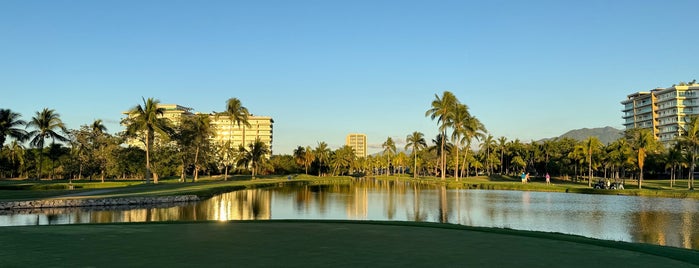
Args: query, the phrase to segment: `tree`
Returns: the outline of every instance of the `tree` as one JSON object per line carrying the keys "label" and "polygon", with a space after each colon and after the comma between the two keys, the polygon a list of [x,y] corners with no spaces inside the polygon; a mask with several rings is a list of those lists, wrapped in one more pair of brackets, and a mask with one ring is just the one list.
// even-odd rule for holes
{"label": "tree", "polygon": [[689,118],[689,122],[685,125],[683,131],[684,135],[680,139],[681,142],[686,145],[688,154],[688,158],[690,159],[690,169],[688,181],[688,189],[693,190],[694,188],[694,174],[696,165],[696,161],[699,150],[699,116],[695,115]]}
{"label": "tree", "polygon": [[405,150],[408,150],[408,148],[411,148],[411,152],[413,155],[414,161],[414,165],[413,172],[414,178],[417,178],[417,162],[418,152],[427,147],[426,141],[425,141],[423,133],[415,131],[406,137],[406,141]]}
{"label": "tree", "polygon": [[43,162],[43,150],[45,142],[45,139],[50,138],[53,145],[57,139],[58,140],[64,142],[69,140],[57,132],[58,129],[65,133],[67,130],[64,124],[61,120],[59,114],[52,109],[45,108],[40,112],[36,112],[36,114],[28,124],[27,127],[32,127],[36,129],[28,133],[28,137],[32,137],[30,141],[30,145],[39,149],[39,162],[37,168],[37,180],[41,179],[41,169]]}
{"label": "tree", "polygon": [[187,133],[184,138],[189,139],[194,149],[194,161],[193,182],[198,181],[198,177],[201,166],[199,162],[201,151],[202,153],[202,148],[209,148],[209,137],[214,134],[211,127],[211,120],[208,114],[198,114],[191,117],[186,118],[183,124]]}
{"label": "tree", "polygon": [[353,164],[354,160],[355,162],[356,155],[353,148],[349,146],[345,145],[334,152],[332,159],[332,164],[334,168],[333,171],[333,175],[338,174],[337,172],[339,169],[341,174],[342,169],[346,169]]}
{"label": "tree", "polygon": [[[146,171],[145,175],[146,183],[150,183],[151,173],[151,158],[150,154],[152,149],[156,133],[160,134],[162,138],[167,138],[172,133],[172,129],[170,125],[169,119],[162,117],[164,113],[164,108],[158,107],[159,100],[151,98],[143,99],[143,105],[137,105],[128,111],[128,117],[124,122],[127,127],[126,131],[128,135],[135,136],[143,135],[146,154]],[[157,173],[154,173],[154,183],[158,184],[158,178]]]}
{"label": "tree", "polygon": [[504,174],[503,173],[504,161],[504,153],[506,148],[507,142],[507,138],[503,136],[502,136],[497,140],[498,142],[498,147],[500,151],[500,160],[501,164],[500,169],[500,175]]}
{"label": "tree", "polygon": [[305,174],[308,175],[308,169],[309,167],[315,159],[316,158],[314,153],[311,147],[309,146],[308,145],[305,149],[304,159]]}
{"label": "tree", "polygon": [[[233,126],[234,124],[241,128],[242,125],[242,146],[245,147],[246,146],[245,137],[245,126],[249,127],[251,126],[248,120],[250,114],[247,108],[243,106],[240,100],[236,98],[229,98],[226,103],[226,109],[223,114],[229,118],[230,122],[230,141],[232,146],[233,136]],[[228,165],[225,165],[225,171],[224,180],[227,180],[228,176]]]}
{"label": "tree", "polygon": [[[429,116],[433,121],[436,117],[439,125],[438,128],[442,136],[446,137],[446,131],[450,123],[453,119],[453,110],[458,102],[457,98],[450,91],[444,91],[441,97],[435,93],[435,100],[432,101],[431,108],[426,111],[425,116]],[[441,141],[440,157],[442,174],[441,175],[443,181],[446,177],[446,165],[445,142],[443,138]]]}
{"label": "tree", "polygon": [[494,146],[495,142],[494,138],[492,135],[488,135],[483,141],[481,144],[481,150],[485,150],[486,154],[485,157],[486,167],[488,175],[490,175],[492,171],[492,167],[490,153],[492,147]]}
{"label": "tree", "polygon": [[100,175],[102,184],[105,178],[107,157],[104,151],[105,145],[103,140],[105,140],[105,134],[107,130],[106,126],[103,124],[101,119],[97,119],[91,125],[93,144],[95,144],[95,154],[96,152],[95,158],[98,162],[101,176]]}
{"label": "tree", "polygon": [[317,146],[314,151],[315,158],[319,161],[319,167],[318,176],[321,176],[324,165],[329,159],[330,155],[330,150],[328,147],[327,143],[323,142],[319,142]]}
{"label": "tree", "polygon": [[468,153],[472,139],[479,139],[484,136],[485,128],[481,122],[475,117],[471,116],[466,105],[457,103],[453,113],[453,118],[448,125],[453,128],[452,139],[456,147],[455,166],[455,177],[457,181],[459,177],[459,168],[458,168],[460,145],[466,144],[466,149],[465,153]]}
{"label": "tree", "polygon": [[636,154],[636,159],[639,170],[639,174],[638,187],[640,190],[642,188],[643,174],[644,167],[647,154],[654,152],[658,148],[659,144],[655,139],[652,133],[647,129],[632,129],[627,131],[626,135],[630,137],[629,139]]}
{"label": "tree", "polygon": [[293,152],[293,157],[296,164],[300,166],[304,166],[306,150],[305,149],[303,146],[298,146]]}
{"label": "tree", "polygon": [[593,154],[599,151],[602,146],[602,144],[597,137],[590,136],[583,143],[585,151],[586,162],[588,163],[588,187],[592,187],[591,181],[593,176],[592,165],[593,158]]}
{"label": "tree", "polygon": [[396,147],[391,137],[388,137],[386,141],[382,144],[382,148],[384,149],[383,154],[387,156],[387,169],[388,175],[391,175],[391,157],[396,154]]}
{"label": "tree", "polygon": [[258,138],[252,143],[248,144],[248,149],[243,149],[241,152],[241,158],[237,161],[245,166],[251,165],[252,170],[252,178],[254,179],[263,161],[267,158],[264,157],[270,153],[269,149],[266,144]]}
{"label": "tree", "polygon": [[9,109],[0,109],[0,148],[2,148],[6,139],[8,136],[15,139],[20,141],[24,141],[27,136],[27,131],[18,127],[26,125],[26,122],[20,119],[21,115],[18,113],[13,112]]}

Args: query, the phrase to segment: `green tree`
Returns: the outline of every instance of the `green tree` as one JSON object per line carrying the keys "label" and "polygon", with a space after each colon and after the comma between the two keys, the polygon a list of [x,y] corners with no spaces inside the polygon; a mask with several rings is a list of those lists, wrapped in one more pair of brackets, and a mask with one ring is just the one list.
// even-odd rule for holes
{"label": "green tree", "polygon": [[501,175],[503,174],[504,162],[504,154],[506,150],[507,140],[507,138],[503,136],[502,136],[496,141],[498,142],[498,146],[500,153],[500,160],[501,164],[500,169],[500,173]]}
{"label": "green tree", "polygon": [[583,141],[584,151],[585,157],[588,164],[588,187],[592,187],[591,183],[593,175],[593,155],[599,152],[602,146],[603,146],[597,137],[590,136]]}
{"label": "green tree", "polygon": [[682,143],[686,145],[687,150],[687,154],[690,161],[689,167],[690,169],[688,181],[688,189],[693,190],[694,188],[694,175],[696,164],[697,155],[699,154],[699,116],[695,115],[689,118],[689,122],[685,125],[683,131],[683,135],[680,140]]}
{"label": "green tree", "polygon": [[[296,164],[300,166],[304,166],[306,150],[303,146],[298,146],[293,152],[293,157]],[[307,174],[307,169],[306,172]]]}
{"label": "green tree", "polygon": [[[431,108],[426,111],[425,116],[429,116],[433,121],[436,117],[439,125],[438,130],[442,136],[446,137],[446,132],[454,116],[454,108],[458,102],[458,101],[454,94],[448,91],[444,91],[441,97],[435,93],[435,98],[431,104]],[[441,177],[444,181],[446,177],[446,164],[445,143],[445,139],[441,139],[441,148],[439,151],[441,154],[440,158],[441,166]]]}
{"label": "green tree", "polygon": [[397,150],[394,142],[391,137],[388,137],[386,141],[382,144],[382,148],[384,149],[383,154],[388,157],[387,158],[387,170],[389,177],[391,174],[391,163],[392,165],[391,159],[396,153]]}
{"label": "green tree", "polygon": [[324,165],[329,160],[330,154],[330,150],[328,147],[327,143],[323,142],[319,142],[317,146],[314,151],[314,154],[316,159],[319,163],[319,167],[318,176],[321,176]]}
{"label": "green tree", "polygon": [[[246,146],[245,135],[245,126],[250,127],[249,118],[250,114],[247,108],[243,106],[240,100],[236,98],[229,98],[226,103],[226,109],[223,114],[229,118],[230,122],[230,137],[231,145],[233,145],[233,125],[236,125],[240,128],[242,125],[242,146],[245,147]],[[228,165],[225,165],[225,171],[224,180],[227,180],[228,176]]]}
{"label": "green tree", "polygon": [[422,150],[427,147],[426,141],[425,141],[423,133],[415,131],[406,137],[406,141],[405,150],[408,150],[408,148],[411,148],[411,153],[414,159],[414,163],[413,172],[414,178],[417,178],[417,163],[418,153]]}
{"label": "green tree", "polygon": [[67,130],[58,113],[57,113],[52,109],[45,108],[41,111],[37,113],[27,125],[27,127],[32,127],[36,129],[28,133],[28,136],[31,137],[30,144],[32,146],[39,149],[39,162],[37,168],[37,180],[41,179],[41,168],[43,165],[43,150],[46,138],[50,138],[52,140],[52,144],[54,144],[56,140],[64,142],[69,140],[57,132],[57,130],[63,131],[65,133]]}
{"label": "green tree", "polygon": [[248,148],[241,151],[241,156],[238,161],[242,165],[246,166],[250,165],[252,170],[252,178],[254,179],[262,164],[265,159],[266,161],[266,156],[270,153],[269,149],[266,144],[258,138],[252,143],[248,144]]}
{"label": "green tree", "polygon": [[[139,136],[143,135],[146,155],[146,171],[145,175],[146,183],[150,183],[151,173],[152,173],[151,164],[151,152],[152,151],[156,133],[166,140],[172,132],[172,128],[169,119],[162,117],[164,113],[164,108],[158,107],[160,101],[149,97],[147,100],[143,98],[143,105],[137,105],[128,111],[128,117],[125,121],[127,134],[131,136]],[[154,183],[158,184],[158,177],[157,173],[154,173]]]}
{"label": "green tree", "polygon": [[639,173],[638,188],[641,189],[642,187],[643,177],[645,162],[648,153],[652,153],[660,147],[659,143],[655,139],[654,135],[647,129],[632,129],[627,131],[626,135],[630,137],[629,139],[635,152],[637,164],[640,172]]}
{"label": "green tree", "polygon": [[26,125],[26,122],[20,119],[21,114],[13,112],[9,109],[0,109],[0,148],[2,148],[6,139],[8,136],[15,139],[20,141],[24,141],[27,136],[27,131],[18,127]]}
{"label": "green tree", "polygon": [[309,167],[315,159],[316,158],[314,152],[310,146],[305,147],[304,162],[303,164],[305,169],[305,174],[308,175],[308,169]]}
{"label": "green tree", "polygon": [[334,152],[332,159],[332,164],[334,168],[333,175],[338,174],[338,169],[342,174],[342,170],[348,169],[353,163],[356,159],[356,155],[353,148],[349,146],[345,145]]}

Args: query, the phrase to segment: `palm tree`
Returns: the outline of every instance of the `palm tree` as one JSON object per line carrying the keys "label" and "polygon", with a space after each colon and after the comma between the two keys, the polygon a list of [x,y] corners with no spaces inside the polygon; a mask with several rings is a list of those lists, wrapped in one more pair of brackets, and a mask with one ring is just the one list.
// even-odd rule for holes
{"label": "palm tree", "polygon": [[[433,152],[431,151],[436,151],[438,164],[434,166],[436,174],[436,169],[441,169],[439,172],[443,174],[446,173],[446,170],[441,168],[447,168],[445,163],[446,157],[443,158],[439,156],[452,152],[453,145],[447,141],[446,135],[439,133],[435,138],[431,140],[436,146],[429,147],[427,151]],[[443,144],[445,145],[442,147],[438,145]]]}
{"label": "palm tree", "polygon": [[[440,134],[446,137],[446,131],[450,123],[453,119],[453,110],[459,100],[449,91],[444,91],[441,97],[435,94],[435,100],[432,101],[431,108],[426,111],[425,116],[429,116],[433,120],[437,118]],[[441,165],[442,173],[441,176],[444,181],[446,177],[446,167],[445,140],[441,139],[441,151],[440,149],[441,156]]]}
{"label": "palm tree", "polygon": [[592,187],[591,182],[592,176],[593,178],[592,165],[592,160],[593,153],[598,152],[599,150],[602,146],[602,144],[597,137],[590,136],[584,141],[583,142],[585,152],[584,152],[588,166],[588,187]]}
{"label": "palm tree", "polygon": [[388,175],[391,175],[391,170],[390,172],[391,166],[391,157],[396,154],[396,147],[391,137],[388,137],[386,141],[382,144],[382,148],[384,149],[383,154],[387,156],[387,167]]}
{"label": "palm tree", "polygon": [[[18,140],[13,140],[7,147],[3,147],[2,150],[8,158],[9,163],[13,166],[18,165],[18,176],[20,176],[24,166],[25,160],[25,149],[22,145]],[[10,172],[10,177],[14,177],[14,168]]]}
{"label": "palm tree", "polygon": [[269,149],[266,144],[258,138],[252,143],[248,144],[248,150],[243,149],[241,159],[240,157],[239,163],[243,163],[246,167],[249,163],[252,170],[252,178],[254,179],[256,175],[259,171],[260,166],[265,159],[265,156],[269,154]]}
{"label": "palm tree", "polygon": [[337,174],[338,169],[346,168],[350,166],[354,163],[356,156],[354,149],[352,147],[345,145],[334,152],[332,159],[334,169],[333,171],[333,175]]}
{"label": "palm tree", "polygon": [[490,175],[492,171],[492,167],[490,155],[490,150],[493,146],[495,142],[494,137],[491,135],[487,135],[489,136],[486,136],[481,144],[481,150],[485,149],[486,153],[486,166],[488,175]]}
{"label": "palm tree", "polygon": [[478,140],[483,136],[484,136],[485,128],[481,122],[475,117],[471,116],[466,105],[458,103],[454,110],[453,119],[449,124],[453,128],[452,138],[456,147],[455,166],[455,177],[457,181],[459,177],[459,168],[458,168],[460,145],[467,144],[465,153],[468,153],[472,139],[475,138]]}
{"label": "palm tree", "polygon": [[[250,114],[247,108],[243,106],[240,100],[236,98],[231,98],[227,100],[225,112],[223,114],[229,117],[230,123],[230,136],[231,144],[233,144],[233,128],[234,122],[238,127],[242,127],[242,146],[245,147],[246,146],[245,137],[245,126],[249,127],[251,126],[248,120]],[[224,180],[227,180],[228,176],[228,165],[225,165],[225,171]]]}
{"label": "palm tree", "polygon": [[697,154],[699,153],[699,116],[695,115],[690,117],[689,121],[684,127],[683,131],[684,135],[680,137],[682,142],[687,146],[688,150],[688,154],[690,161],[690,169],[688,181],[688,189],[693,190],[694,180],[694,173],[695,171]]}
{"label": "palm tree", "polygon": [[21,114],[13,112],[9,109],[0,109],[0,149],[3,146],[7,136],[15,139],[20,141],[24,141],[27,136],[27,132],[23,129],[17,127],[21,126],[26,125],[26,122],[20,119]]}
{"label": "palm tree", "polygon": [[318,176],[321,176],[324,165],[329,159],[330,154],[330,150],[328,147],[327,143],[323,142],[319,142],[318,145],[314,151],[315,158],[319,161],[319,167]]}
{"label": "palm tree", "polygon": [[36,112],[36,114],[27,125],[27,127],[33,127],[36,129],[28,133],[28,137],[32,137],[29,145],[39,148],[39,163],[37,167],[37,180],[41,178],[41,169],[43,162],[43,150],[46,138],[51,138],[53,145],[57,139],[58,140],[64,142],[69,140],[55,131],[60,130],[66,134],[67,130],[58,113],[57,113],[52,109],[45,108],[40,112]]}
{"label": "palm tree", "polygon": [[211,127],[211,119],[209,115],[205,114],[198,114],[193,117],[191,122],[192,132],[192,137],[191,135],[192,142],[195,148],[193,179],[194,182],[198,181],[198,177],[199,171],[201,167],[199,164],[199,159],[201,148],[207,145],[209,141],[209,137],[214,133]]}
{"label": "palm tree", "polygon": [[630,135],[634,150],[636,151],[636,158],[638,167],[640,171],[639,176],[638,185],[639,190],[642,188],[643,174],[643,170],[646,157],[648,153],[654,151],[657,147],[657,143],[652,133],[647,129],[634,129],[630,131],[627,131],[627,135]]}
{"label": "palm tree", "polygon": [[500,175],[504,174],[503,173],[503,168],[505,163],[504,160],[504,154],[507,143],[507,138],[503,136],[502,136],[497,140],[500,153],[500,160],[501,164],[500,169]]}
{"label": "palm tree", "polygon": [[[144,135],[145,141],[144,140],[146,155],[146,174],[145,172],[146,183],[150,183],[151,173],[151,164],[150,153],[152,149],[156,133],[160,134],[163,138],[167,138],[172,131],[170,124],[169,119],[162,117],[166,109],[159,107],[159,100],[151,98],[146,99],[142,98],[143,102],[143,105],[138,105],[129,110],[128,115],[129,116],[125,121],[127,127],[126,131],[128,135]],[[154,173],[154,183],[158,184],[158,178],[157,173]]]}
{"label": "palm tree", "polygon": [[309,146],[308,145],[305,149],[304,160],[303,158],[305,170],[305,174],[308,175],[308,169],[309,167],[315,159],[315,155],[311,147]]}
{"label": "palm tree", "polygon": [[408,148],[412,148],[412,152],[414,159],[414,165],[413,172],[414,178],[417,178],[417,160],[418,152],[423,149],[427,147],[426,141],[425,141],[423,133],[415,131],[406,137],[406,143],[405,150],[408,150]]}
{"label": "palm tree", "polygon": [[298,146],[293,152],[293,156],[294,160],[297,165],[302,166],[304,165],[305,156],[306,152],[305,148],[302,146]]}
{"label": "palm tree", "polygon": [[98,119],[93,122],[91,126],[92,133],[91,134],[94,142],[97,146],[96,151],[97,151],[99,166],[101,177],[101,182],[104,183],[105,172],[106,166],[106,156],[104,155],[102,143],[96,141],[99,139],[106,133],[107,129],[103,124],[101,119]]}

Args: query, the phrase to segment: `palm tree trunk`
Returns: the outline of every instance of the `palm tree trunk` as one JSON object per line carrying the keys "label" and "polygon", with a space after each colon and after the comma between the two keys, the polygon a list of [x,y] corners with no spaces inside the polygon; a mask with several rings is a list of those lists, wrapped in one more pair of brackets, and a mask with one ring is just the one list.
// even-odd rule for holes
{"label": "palm tree trunk", "polygon": [[591,187],[592,172],[591,163],[591,151],[588,157],[588,187]]}
{"label": "palm tree trunk", "polygon": [[193,182],[199,181],[198,180],[198,174],[199,168],[198,161],[198,157],[200,146],[197,146],[195,152],[194,167]]}
{"label": "palm tree trunk", "polygon": [[456,151],[455,166],[455,172],[454,177],[455,175],[455,180],[458,181],[459,179],[459,147],[456,141],[454,142]]}
{"label": "palm tree trunk", "polygon": [[417,154],[414,150],[413,154],[414,152],[414,167],[413,171],[414,175],[414,179],[418,178],[417,177]]}
{"label": "palm tree trunk", "polygon": [[41,169],[43,161],[43,146],[41,146],[39,153],[39,164],[37,168],[37,179],[35,180],[40,180],[41,178]]}
{"label": "palm tree trunk", "polygon": [[444,143],[446,136],[446,131],[443,131],[441,139],[441,162],[442,160],[441,167],[441,179],[444,180],[446,179],[446,171],[445,173],[446,165],[446,158],[444,148],[445,144]]}
{"label": "palm tree trunk", "polygon": [[150,162],[150,150],[151,146],[150,133],[147,133],[146,136],[146,172],[145,174],[146,184],[149,184],[150,182],[151,169]]}

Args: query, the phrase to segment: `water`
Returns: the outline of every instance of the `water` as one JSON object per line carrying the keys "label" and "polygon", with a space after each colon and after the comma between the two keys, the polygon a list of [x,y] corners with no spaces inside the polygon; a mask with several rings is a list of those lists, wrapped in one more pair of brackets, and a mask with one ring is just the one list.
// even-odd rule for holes
{"label": "water", "polygon": [[327,186],[298,185],[282,188],[245,190],[223,194],[201,202],[169,207],[120,207],[93,209],[87,208],[70,208],[0,212],[0,226],[88,223],[214,220],[315,219],[420,221],[449,223],[473,226],[496,227],[572,234],[608,240],[648,243],[695,249],[699,249],[699,201],[690,199],[648,198],[643,197],[487,190],[448,190],[442,187],[363,179],[353,184]]}

